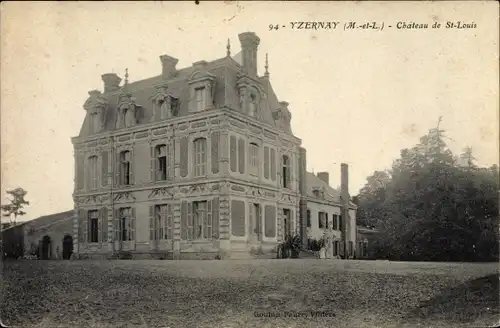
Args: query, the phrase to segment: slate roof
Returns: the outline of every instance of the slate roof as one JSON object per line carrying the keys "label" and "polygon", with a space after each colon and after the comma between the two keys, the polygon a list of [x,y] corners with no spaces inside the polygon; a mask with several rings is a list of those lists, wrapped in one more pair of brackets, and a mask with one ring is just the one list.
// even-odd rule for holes
{"label": "slate roof", "polygon": [[[151,98],[156,94],[156,86],[163,84],[168,84],[167,92],[180,100],[179,116],[188,115],[189,91],[188,80],[193,74],[201,70],[193,65],[185,68],[178,69],[176,73],[172,78],[164,80],[161,74],[150,78],[133,82],[129,82],[127,89],[131,96],[136,99],[136,103],[144,108],[139,112],[139,124],[150,123],[153,115],[153,103]],[[241,52],[232,57],[228,56],[208,62],[203,70],[215,75],[214,96],[215,107],[220,108],[226,106],[236,110],[240,110],[240,101],[237,86],[238,75],[243,73],[241,62]],[[273,111],[281,107],[277,97],[273,90],[267,77],[257,77],[256,79],[261,88],[267,95],[267,100],[263,103],[261,108],[263,116],[263,121],[273,127],[277,127],[272,114]],[[105,127],[105,131],[115,130],[117,115],[117,107],[123,88],[124,81],[122,81],[122,85],[120,90],[109,92],[103,94],[107,99],[109,108],[106,113]],[[81,128],[79,136],[85,138],[88,134],[87,124],[89,116],[87,115]],[[161,73],[161,66],[159,70]]]}
{"label": "slate roof", "polygon": [[70,210],[64,212],[56,213],[39,217],[35,219],[23,222],[20,222],[15,226],[10,227],[2,231],[5,231],[14,227],[27,226],[32,227],[36,229],[46,227],[44,226],[50,225],[57,222],[61,222],[72,218],[74,214],[74,210]]}
{"label": "slate roof", "polygon": [[[315,188],[321,188],[324,192],[324,201],[337,203],[337,204],[341,202],[340,193],[318,177],[314,173],[306,172],[306,195],[311,198],[317,199],[314,193]],[[351,200],[349,203],[352,209],[357,207]]]}

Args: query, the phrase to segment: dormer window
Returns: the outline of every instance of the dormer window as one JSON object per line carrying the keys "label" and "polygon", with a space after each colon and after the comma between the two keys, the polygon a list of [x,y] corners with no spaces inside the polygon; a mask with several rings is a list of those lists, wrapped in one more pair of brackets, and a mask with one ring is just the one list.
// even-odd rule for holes
{"label": "dormer window", "polygon": [[92,112],[94,113],[90,113],[90,118],[89,123],[90,129],[90,133],[96,133],[100,132],[101,124],[101,120],[98,112]]}
{"label": "dormer window", "polygon": [[290,164],[289,156],[283,155],[282,160],[282,187],[285,188],[290,188],[290,181],[291,183],[290,174],[290,169],[291,171]]}
{"label": "dormer window", "polygon": [[199,88],[195,88],[195,107],[196,111],[201,111],[205,110],[206,106],[206,88],[204,87],[197,87]]}
{"label": "dormer window", "polygon": [[257,110],[257,97],[256,95],[252,93],[250,96],[249,109],[249,115],[254,118]]}
{"label": "dormer window", "polygon": [[199,70],[193,73],[189,79],[188,83],[190,87],[190,97],[188,107],[190,112],[198,112],[213,108],[214,95],[213,93],[215,89],[215,75],[207,71],[205,65],[194,66],[201,70]]}

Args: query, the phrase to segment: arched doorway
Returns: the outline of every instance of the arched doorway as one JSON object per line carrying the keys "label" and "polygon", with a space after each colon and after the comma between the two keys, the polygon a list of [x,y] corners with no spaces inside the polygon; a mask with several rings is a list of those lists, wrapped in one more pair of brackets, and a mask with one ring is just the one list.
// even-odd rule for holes
{"label": "arched doorway", "polygon": [[71,235],[68,234],[64,236],[63,241],[63,251],[62,255],[63,259],[70,259],[73,252],[73,239]]}
{"label": "arched doorway", "polygon": [[52,244],[51,238],[47,235],[43,237],[41,243],[41,259],[44,260],[49,260],[51,257],[51,242]]}

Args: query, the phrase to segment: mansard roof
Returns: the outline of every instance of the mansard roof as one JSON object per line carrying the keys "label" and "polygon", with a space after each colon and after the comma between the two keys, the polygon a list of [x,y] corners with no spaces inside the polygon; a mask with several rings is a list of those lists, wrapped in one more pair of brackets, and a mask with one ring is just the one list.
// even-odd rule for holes
{"label": "mansard roof", "polygon": [[[237,84],[239,77],[245,74],[236,54],[235,58],[228,56],[204,63],[203,69],[196,65],[178,69],[173,77],[165,80],[162,75],[127,83],[127,91],[142,108],[139,117],[139,125],[151,122],[153,114],[153,103],[151,99],[157,92],[157,86],[167,84],[167,93],[179,99],[180,104],[178,116],[188,115],[188,108],[190,87],[188,81],[199,74],[209,74],[214,82],[214,98],[215,108],[226,106],[235,110],[240,111],[240,99]],[[262,120],[274,128],[280,128],[273,117],[273,111],[282,107],[270,84],[268,77],[248,78],[255,83],[261,91],[265,93],[265,100],[262,109]],[[124,92],[123,84],[119,90],[101,93],[107,100],[108,106],[105,115],[104,131],[111,131],[115,129],[118,112],[117,107],[120,96]],[[79,137],[84,137],[88,135],[87,123],[88,115],[80,131]]]}
{"label": "mansard roof", "polygon": [[[340,193],[325,182],[316,176],[314,173],[306,172],[306,194],[309,199],[308,201],[313,201],[318,198],[315,196],[314,191],[318,189],[324,191],[324,199],[317,199],[320,201],[324,201],[330,203],[341,204]],[[349,202],[350,208],[357,208],[355,204],[351,201]]]}

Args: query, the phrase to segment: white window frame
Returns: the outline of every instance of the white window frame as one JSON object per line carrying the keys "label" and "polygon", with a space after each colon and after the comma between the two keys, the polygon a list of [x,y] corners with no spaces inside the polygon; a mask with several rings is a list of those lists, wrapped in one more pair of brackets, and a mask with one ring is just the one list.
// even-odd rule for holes
{"label": "white window frame", "polygon": [[[131,165],[131,160],[132,152],[128,150],[124,150],[120,152],[120,160],[119,167],[120,173],[119,171],[120,177],[120,185],[131,185],[130,173],[132,169]],[[125,175],[124,168],[126,163],[128,163],[128,184],[125,184]],[[128,160],[126,157],[127,153],[128,155]]]}
{"label": "white window frame", "polygon": [[195,107],[197,112],[204,111],[206,108],[206,88],[205,86],[201,86],[199,87],[195,87],[194,91],[195,103]]}
{"label": "white window frame", "polygon": [[251,142],[249,143],[248,152],[248,170],[251,175],[258,176],[259,172],[259,152],[260,148],[257,143]]}
{"label": "white window frame", "polygon": [[207,139],[203,137],[199,137],[201,138],[196,138],[193,142],[193,173],[194,177],[201,177],[206,176],[207,168]]}
{"label": "white window frame", "polygon": [[[125,207],[127,208],[120,208],[119,211],[119,240],[121,241],[132,241],[132,212],[130,207]],[[124,225],[126,226],[126,228],[127,236],[125,240],[123,239],[123,235]],[[123,222],[126,224],[121,224]]]}
{"label": "white window frame", "polygon": [[[94,244],[99,242],[99,211],[97,210],[90,210],[87,217],[88,223],[87,222],[88,228],[88,238],[87,242],[90,243],[94,243]],[[96,241],[92,241],[92,223],[91,225],[92,220],[97,220],[97,226],[96,237]]]}
{"label": "white window frame", "polygon": [[99,164],[99,159],[97,155],[92,155],[88,157],[88,179],[87,177],[88,185],[88,189],[90,190],[94,190],[98,189],[98,176],[99,172],[98,168]]}
{"label": "white window frame", "polygon": [[[167,180],[168,176],[168,162],[167,149],[167,145],[165,144],[160,144],[155,147],[156,159],[155,158],[156,164],[156,169],[155,167],[156,173],[156,181],[163,181]],[[162,179],[161,168],[161,163],[160,159],[161,157],[165,157],[165,179]],[[162,150],[163,148],[164,152],[162,154]]]}

